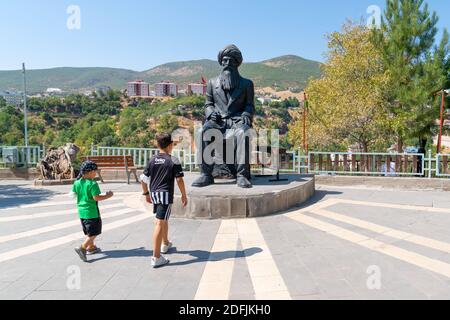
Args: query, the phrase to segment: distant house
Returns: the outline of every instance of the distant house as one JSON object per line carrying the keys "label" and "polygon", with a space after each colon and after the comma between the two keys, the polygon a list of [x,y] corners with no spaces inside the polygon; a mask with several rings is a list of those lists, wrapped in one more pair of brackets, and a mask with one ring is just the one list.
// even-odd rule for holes
{"label": "distant house", "polygon": [[149,84],[145,82],[142,80],[135,80],[137,81],[129,82],[127,88],[128,96],[133,97],[146,97],[150,96],[150,89]]}
{"label": "distant house", "polygon": [[263,105],[269,105],[273,100],[270,98],[260,97],[256,99]]}
{"label": "distant house", "polygon": [[190,95],[206,95],[206,88],[207,88],[206,84],[198,83],[190,83],[192,84],[188,84],[187,90],[187,94]]}
{"label": "distant house", "polygon": [[6,92],[1,92],[0,94],[1,95],[8,105],[13,105],[17,106],[22,104],[23,100],[23,95],[19,93],[15,92],[4,91]]}
{"label": "distant house", "polygon": [[46,91],[47,94],[62,94],[63,92],[64,91],[58,88],[47,88]]}
{"label": "distant house", "polygon": [[94,91],[99,92],[99,91],[106,92],[111,90],[113,89],[109,86],[101,86],[94,89],[96,90]]}
{"label": "distant house", "polygon": [[156,96],[161,97],[170,96],[174,96],[174,97],[178,96],[178,85],[174,83],[168,81],[165,81],[155,84],[155,92]]}

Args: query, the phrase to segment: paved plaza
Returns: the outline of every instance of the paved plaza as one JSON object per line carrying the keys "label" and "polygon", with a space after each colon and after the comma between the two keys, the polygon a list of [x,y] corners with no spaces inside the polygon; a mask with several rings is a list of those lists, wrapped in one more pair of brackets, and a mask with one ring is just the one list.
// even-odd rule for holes
{"label": "paved plaza", "polygon": [[370,188],[335,187],[318,185],[315,196],[305,205],[277,215],[253,219],[223,220],[199,220],[171,219],[170,235],[175,247],[167,256],[172,264],[160,269],[151,269],[153,216],[135,196],[141,192],[138,184],[127,185],[123,183],[101,184],[102,191],[114,190],[115,197],[100,204],[105,233],[97,241],[104,253],[90,257],[89,263],[83,263],[73,250],[83,238],[74,200],[67,195],[71,186],[60,186],[37,188],[25,181],[0,181],[0,299],[301,299],[450,299],[450,193],[439,191],[407,191]]}

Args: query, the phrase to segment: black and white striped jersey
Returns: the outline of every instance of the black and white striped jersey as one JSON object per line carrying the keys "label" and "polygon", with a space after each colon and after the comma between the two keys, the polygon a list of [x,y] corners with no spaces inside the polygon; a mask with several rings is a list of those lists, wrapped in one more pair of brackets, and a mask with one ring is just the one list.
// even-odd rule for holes
{"label": "black and white striped jersey", "polygon": [[169,192],[163,191],[159,192],[150,192],[151,197],[153,205],[154,204],[159,204],[168,205],[170,204],[169,200]]}
{"label": "black and white striped jersey", "polygon": [[149,184],[153,204],[162,204],[167,205],[173,203],[174,193],[174,186],[175,178],[182,177],[184,176],[183,170],[179,160],[177,158],[165,153],[159,153],[159,154],[151,158],[141,178],[141,180]]}

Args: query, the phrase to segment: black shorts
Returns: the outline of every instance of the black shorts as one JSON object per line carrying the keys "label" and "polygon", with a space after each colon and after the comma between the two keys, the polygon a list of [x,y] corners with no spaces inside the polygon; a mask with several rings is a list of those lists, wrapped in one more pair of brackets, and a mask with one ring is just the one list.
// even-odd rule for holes
{"label": "black shorts", "polygon": [[81,219],[81,222],[83,229],[84,234],[89,237],[97,236],[101,234],[102,232],[102,221],[100,216],[99,218],[93,219]]}
{"label": "black shorts", "polygon": [[154,204],[153,207],[153,211],[156,216],[157,219],[162,220],[168,221],[170,217],[172,209],[172,204],[164,205],[166,204]]}

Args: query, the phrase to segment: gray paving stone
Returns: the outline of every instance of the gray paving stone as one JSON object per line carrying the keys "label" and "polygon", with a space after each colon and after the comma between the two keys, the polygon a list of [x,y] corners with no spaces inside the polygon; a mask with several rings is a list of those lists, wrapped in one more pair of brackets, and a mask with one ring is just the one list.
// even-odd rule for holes
{"label": "gray paving stone", "polygon": [[330,277],[325,278],[315,278],[320,288],[327,298],[332,299],[337,299],[341,298],[344,299],[356,297],[357,293],[353,290],[349,283],[344,279],[338,279]]}
{"label": "gray paving stone", "polygon": [[72,290],[74,291],[35,291],[26,297],[26,300],[91,300],[97,293],[93,291]]}
{"label": "gray paving stone", "polygon": [[198,285],[194,284],[184,283],[176,283],[170,282],[164,290],[161,296],[162,301],[163,300],[193,300],[197,291]]}
{"label": "gray paving stone", "polygon": [[394,286],[391,288],[389,288],[389,290],[394,297],[395,300],[424,300],[428,299],[427,295],[421,292],[411,285],[409,284],[403,284],[405,285],[398,286]]}
{"label": "gray paving stone", "polygon": [[91,298],[94,300],[125,300],[132,292],[133,290],[134,289],[126,286],[123,286],[115,287],[113,291],[110,286],[106,286],[98,292],[94,294],[95,295]]}
{"label": "gray paving stone", "polygon": [[0,291],[1,291],[6,288],[14,282],[0,281]]}
{"label": "gray paving stone", "polygon": [[138,287],[130,291],[127,297],[126,296],[126,300],[161,300],[162,291],[158,288],[142,288]]}
{"label": "gray paving stone", "polygon": [[46,281],[40,281],[36,280],[32,281],[28,280],[19,280],[14,282],[0,291],[0,300],[22,300],[26,298],[30,294],[40,287]]}
{"label": "gray paving stone", "polygon": [[[168,256],[172,263],[165,268],[154,270],[150,265],[152,250],[153,218],[138,223],[122,227],[100,237],[98,243],[105,253],[91,258],[91,263],[83,264],[73,250],[78,241],[0,263],[0,299],[190,299],[194,297],[221,221],[172,219],[170,223],[170,237],[176,248]],[[409,299],[450,299],[450,279],[440,275],[338,238],[292,220],[280,214],[257,219],[259,227],[293,299],[353,299],[376,300]],[[422,211],[337,204],[326,209],[348,216],[450,243],[450,215]],[[361,190],[318,187],[318,191],[309,204],[331,198],[340,198],[391,203],[423,205],[450,208],[447,192],[412,192],[377,190]],[[450,264],[450,254],[384,236],[346,224],[312,214],[306,215],[411,251],[445,262]],[[240,256],[238,247],[229,299],[253,299],[253,288],[245,259]],[[77,226],[25,239],[0,244],[0,253],[82,230]],[[0,224],[0,236],[47,225],[53,221],[69,221],[75,218],[67,215],[59,220],[48,219],[23,221],[17,224]],[[82,274],[81,290],[69,291],[66,286],[67,276],[67,266],[78,265]],[[380,266],[382,286],[380,290],[368,290],[367,285],[367,268],[373,265]],[[50,208],[0,210],[0,216],[44,212]],[[134,190],[139,191],[139,185],[128,187],[118,183],[110,187],[125,191]],[[126,215],[112,219],[107,222],[123,219]],[[237,252],[222,253],[226,257]],[[72,206],[62,206],[65,211]]]}
{"label": "gray paving stone", "polygon": [[[111,279],[115,272],[116,271],[104,270],[106,269],[98,270],[86,270],[81,267],[81,290],[86,291],[97,291],[101,288]],[[53,277],[47,281],[41,286],[36,290],[41,291],[63,291],[67,290],[67,281],[69,276],[68,274],[63,276],[58,275]]]}
{"label": "gray paving stone", "polygon": [[291,294],[291,298],[294,300],[304,301],[311,300],[325,300],[327,299],[325,295],[321,294],[318,294],[314,295],[306,295],[292,296]]}
{"label": "gray paving stone", "polygon": [[[252,282],[245,257],[239,257],[235,259],[231,283],[230,288],[230,297],[235,296],[240,297],[238,296],[254,297],[254,291]],[[238,251],[242,251],[243,249],[241,242],[239,240],[237,248]]]}
{"label": "gray paving stone", "polygon": [[27,273],[28,269],[27,267],[22,265],[19,265],[15,262],[11,263],[10,264],[11,260],[3,265],[0,265],[0,281],[5,282],[14,282],[18,280],[22,277]]}
{"label": "gray paving stone", "polygon": [[236,300],[238,301],[245,300],[243,301],[248,300],[252,301],[255,300],[255,297],[253,293],[231,293],[228,299],[231,300]]}

